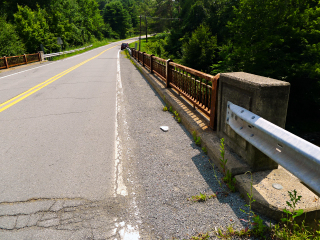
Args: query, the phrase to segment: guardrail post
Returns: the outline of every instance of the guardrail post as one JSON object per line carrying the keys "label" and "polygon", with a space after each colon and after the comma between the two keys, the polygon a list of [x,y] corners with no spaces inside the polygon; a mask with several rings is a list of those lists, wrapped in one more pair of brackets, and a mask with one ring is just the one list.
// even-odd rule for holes
{"label": "guardrail post", "polygon": [[142,52],[142,64],[144,68],[145,66],[145,52]]}
{"label": "guardrail post", "polygon": [[150,73],[153,74],[153,55],[154,57],[153,53],[151,56],[150,54]]}
{"label": "guardrail post", "polygon": [[24,56],[25,64],[27,64],[27,58],[26,54],[22,55]]}
{"label": "guardrail post", "polygon": [[172,80],[170,65],[169,63],[173,61],[170,59],[169,58],[166,62],[166,88],[170,88],[170,83]]}
{"label": "guardrail post", "polygon": [[8,67],[9,69],[8,60],[7,62],[7,58],[8,57],[4,56],[4,61],[7,69]]}
{"label": "guardrail post", "polygon": [[211,98],[210,115],[210,120],[209,127],[214,130],[216,130],[216,119],[217,113],[216,115],[217,98],[217,94],[218,82],[220,75],[220,74],[215,75],[217,76],[212,77],[211,81],[212,83]]}

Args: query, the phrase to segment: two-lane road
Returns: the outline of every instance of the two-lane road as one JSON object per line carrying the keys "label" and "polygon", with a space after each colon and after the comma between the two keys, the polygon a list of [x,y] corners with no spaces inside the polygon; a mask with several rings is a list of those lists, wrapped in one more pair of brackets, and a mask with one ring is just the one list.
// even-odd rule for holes
{"label": "two-lane road", "polygon": [[[116,219],[117,211],[110,212],[101,209],[105,208],[116,209],[114,202],[116,178],[115,154],[116,116],[116,94],[118,55],[120,46],[118,42],[63,60],[10,71],[0,74],[0,183],[0,230],[0,239],[77,239],[107,237],[114,235],[117,230],[113,223]],[[61,231],[54,231],[53,227]]]}

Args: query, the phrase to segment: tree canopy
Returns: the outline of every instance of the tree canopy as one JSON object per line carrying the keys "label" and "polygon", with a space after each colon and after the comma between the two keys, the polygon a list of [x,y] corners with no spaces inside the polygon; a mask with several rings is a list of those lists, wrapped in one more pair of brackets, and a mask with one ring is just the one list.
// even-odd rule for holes
{"label": "tree canopy", "polygon": [[61,49],[57,42],[57,36],[62,39],[65,47],[72,46],[78,46],[105,38],[125,38],[134,34],[134,27],[138,27],[138,8],[136,3],[132,0],[118,0],[114,1],[104,0],[40,0],[34,1],[20,0],[0,1],[0,6],[1,32],[0,55],[31,53],[39,51],[42,43],[46,52],[57,51]]}

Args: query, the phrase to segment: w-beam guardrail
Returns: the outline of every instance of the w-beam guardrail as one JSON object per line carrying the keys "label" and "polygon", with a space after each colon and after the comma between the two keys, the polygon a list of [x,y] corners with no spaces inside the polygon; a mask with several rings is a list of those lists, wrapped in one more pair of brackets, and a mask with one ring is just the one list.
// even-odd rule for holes
{"label": "w-beam guardrail", "polygon": [[90,47],[92,47],[92,45],[89,45],[89,46],[73,50],[61,52],[46,54],[44,54],[44,58],[47,58],[61,55],[71,53],[78,51],[80,51]]}
{"label": "w-beam guardrail", "polygon": [[227,110],[226,123],[238,134],[251,144],[282,166],[298,178],[316,192],[320,195],[320,148],[279,127],[251,112],[228,101]]}

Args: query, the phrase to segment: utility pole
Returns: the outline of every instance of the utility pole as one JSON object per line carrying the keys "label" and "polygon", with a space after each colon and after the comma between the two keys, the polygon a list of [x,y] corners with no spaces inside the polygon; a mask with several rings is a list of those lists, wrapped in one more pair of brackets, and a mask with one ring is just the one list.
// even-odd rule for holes
{"label": "utility pole", "polygon": [[139,42],[139,50],[140,52],[141,40],[141,14],[140,17],[140,29]]}
{"label": "utility pole", "polygon": [[146,42],[148,42],[148,38],[147,33],[148,29],[147,24],[147,17],[145,16],[146,30]]}

